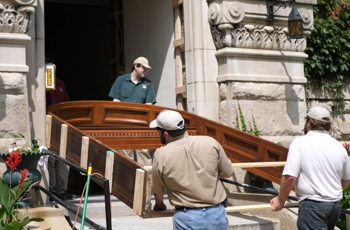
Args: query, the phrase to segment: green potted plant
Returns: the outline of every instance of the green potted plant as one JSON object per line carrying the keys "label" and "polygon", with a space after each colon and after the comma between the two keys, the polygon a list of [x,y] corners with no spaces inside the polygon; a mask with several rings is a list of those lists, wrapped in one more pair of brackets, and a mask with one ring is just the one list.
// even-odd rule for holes
{"label": "green potted plant", "polygon": [[37,165],[39,160],[41,156],[45,155],[49,155],[49,151],[45,148],[40,148],[37,142],[39,140],[33,140],[31,146],[24,145],[22,146],[18,146],[17,141],[22,140],[26,140],[24,135],[20,133],[16,134],[10,134],[14,139],[12,146],[7,153],[0,153],[0,157],[6,162],[11,152],[15,151],[19,151],[20,153],[21,160],[18,164],[15,170],[11,170],[7,164],[7,169],[3,175],[3,180],[9,185],[11,180],[12,187],[18,185],[19,178],[21,177],[21,171],[25,168],[28,170],[27,175],[28,180],[30,180],[34,183],[41,180],[41,174],[39,170],[37,170]]}
{"label": "green potted plant", "polygon": [[0,180],[0,229],[9,230],[20,230],[24,228],[29,222],[34,221],[43,221],[43,218],[29,218],[25,213],[19,216],[18,209],[18,204],[24,197],[27,191],[31,190],[31,187],[39,182],[34,183],[30,180],[29,180],[27,175],[28,171],[26,168],[20,170],[20,177],[17,182],[16,186],[11,185],[13,181],[12,175],[15,170],[17,170],[17,167],[22,160],[21,153],[19,149],[18,150],[14,150],[9,153],[6,162],[6,166],[9,167],[10,172],[10,180],[8,185],[1,177]]}

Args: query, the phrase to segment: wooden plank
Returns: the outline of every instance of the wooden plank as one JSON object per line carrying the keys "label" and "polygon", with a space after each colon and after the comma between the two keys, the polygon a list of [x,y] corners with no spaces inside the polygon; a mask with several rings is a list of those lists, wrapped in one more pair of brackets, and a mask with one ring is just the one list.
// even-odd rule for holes
{"label": "wooden plank", "polygon": [[152,192],[152,172],[147,169],[144,170],[146,170],[145,179],[145,185],[143,198],[144,200],[144,205],[142,217],[146,218],[152,217],[152,213],[151,215],[152,209],[152,204],[151,200]]}
{"label": "wooden plank", "polygon": [[173,43],[173,47],[176,48],[180,47],[184,45],[184,38],[179,38],[181,39],[174,40]]}
{"label": "wooden plank", "polygon": [[175,91],[177,95],[178,94],[181,94],[186,92],[186,86],[179,86],[181,87],[176,87]]}
{"label": "wooden plank", "polygon": [[172,4],[173,8],[174,8],[178,6],[183,3],[183,0],[172,0]]}
{"label": "wooden plank", "polygon": [[[113,181],[113,175],[114,159],[114,152],[111,151],[107,151],[106,156],[106,161],[105,174],[105,178],[107,179],[111,182]],[[112,184],[113,183],[109,183],[109,191],[111,194],[112,190]]]}
{"label": "wooden plank", "polygon": [[[346,230],[350,230],[350,215],[346,215]],[[350,209],[346,209],[349,211]]]}
{"label": "wooden plank", "polygon": [[173,216],[174,212],[174,210],[166,209],[168,210],[160,211],[156,211],[152,210],[152,218],[168,217],[169,217]]}
{"label": "wooden plank", "polygon": [[285,166],[286,161],[282,161],[280,162],[257,162],[239,163],[232,163],[232,167],[235,168],[250,168],[267,167],[281,167]]}
{"label": "wooden plank", "polygon": [[[232,163],[232,167],[235,168],[242,168],[259,167],[278,167],[282,166],[281,167],[285,165],[285,162],[250,162],[248,163]],[[150,171],[152,171],[152,166],[144,166],[145,170]]]}
{"label": "wooden plank", "polygon": [[[174,7],[174,16],[175,20],[174,31],[174,40],[173,45],[175,49],[175,59],[176,87],[175,91],[178,87],[182,87],[184,85],[183,72],[183,68],[184,64],[182,58],[182,51],[181,49],[184,45],[184,39],[182,33],[181,11],[181,7],[182,7],[178,1],[173,1]],[[176,99],[177,109],[181,110],[185,110],[184,99],[186,96],[186,90],[184,87],[184,91],[180,92],[181,93],[176,93]]]}
{"label": "wooden plank", "polygon": [[175,7],[174,10],[174,17],[175,21],[174,28],[174,40],[180,39],[182,37],[181,32],[182,32],[181,29],[182,28],[181,21],[181,12],[180,7]]}
{"label": "wooden plank", "polygon": [[[249,211],[266,210],[272,210],[272,206],[269,204],[261,204],[257,205],[252,205],[234,206],[230,206],[226,208],[226,212],[245,212]],[[173,210],[167,209],[168,210],[160,211],[152,211],[152,218],[167,217],[173,216],[174,212]],[[297,203],[289,203],[285,204],[284,208],[296,208],[300,205]]]}
{"label": "wooden plank", "polygon": [[89,138],[85,136],[83,136],[82,141],[81,152],[80,167],[85,168],[83,169],[87,169],[88,163],[88,159],[89,143]]}
{"label": "wooden plank", "polygon": [[[234,206],[230,206],[226,208],[226,212],[245,212],[249,211],[266,210],[272,210],[272,206],[269,204],[261,204],[257,205],[252,205]],[[295,208],[299,206],[299,204],[297,203],[286,203],[284,207],[285,208]]]}
{"label": "wooden plank", "polygon": [[66,159],[67,142],[68,130],[68,126],[66,124],[62,124],[61,127],[60,145],[60,149],[59,156],[65,159]]}
{"label": "wooden plank", "polygon": [[52,116],[50,115],[46,115],[46,143],[45,143],[47,148],[50,148],[51,141],[51,137],[52,123]]}
{"label": "wooden plank", "polygon": [[152,166],[144,166],[144,169],[149,172],[153,171],[152,170]]}
{"label": "wooden plank", "polygon": [[143,207],[144,199],[143,201],[144,187],[145,175],[146,175],[145,171],[141,169],[137,169],[136,171],[135,188],[134,192],[133,209],[134,213],[140,216],[141,216],[143,211]]}

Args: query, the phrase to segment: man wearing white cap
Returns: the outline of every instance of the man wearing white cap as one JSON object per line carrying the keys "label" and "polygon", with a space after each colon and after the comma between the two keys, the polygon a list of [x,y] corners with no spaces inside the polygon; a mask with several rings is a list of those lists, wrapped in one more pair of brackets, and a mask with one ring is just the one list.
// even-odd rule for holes
{"label": "man wearing white cap", "polygon": [[298,229],[334,229],[341,211],[341,202],[343,195],[342,191],[350,184],[350,166],[348,154],[343,145],[328,134],[331,127],[331,115],[327,109],[319,106],[315,106],[310,109],[307,114],[304,129],[305,136],[296,138],[290,145],[286,164],[283,171],[281,181],[281,187],[278,196],[274,198],[270,201],[274,211],[278,211],[282,209],[290,192],[294,186],[299,203],[299,211],[297,223]]}
{"label": "man wearing white cap", "polygon": [[208,136],[189,136],[186,131],[184,119],[178,112],[169,110],[163,110],[150,124],[150,128],[157,128],[162,143],[167,145],[157,149],[153,160],[152,173],[152,187],[155,197],[155,203],[154,210],[165,210],[166,207],[163,201],[164,192],[166,187],[170,203],[175,207],[175,212],[173,218],[173,229],[199,229],[203,230],[208,229],[228,229],[228,221],[225,209],[226,193],[221,181],[220,177],[226,178],[231,176],[233,172],[233,168],[222,147],[216,140]]}
{"label": "man wearing white cap", "polygon": [[[151,68],[148,61],[145,57],[139,57],[134,60],[131,70],[133,72],[119,76],[115,81],[110,91],[109,95],[114,101],[119,102],[132,102],[152,105],[156,103],[156,98],[154,90],[153,83],[149,79],[145,78],[145,76]],[[128,149],[126,150],[120,150],[124,154],[130,158],[145,166],[148,166],[152,164],[152,159],[151,154],[154,150],[140,149],[135,150],[133,149]]]}
{"label": "man wearing white cap", "polygon": [[109,95],[114,101],[121,102],[119,101],[126,102],[131,102],[147,104],[156,104],[156,98],[153,85],[151,81],[145,77],[148,71],[152,69],[149,65],[148,60],[144,57],[139,57],[135,59],[131,68],[132,72],[130,73],[119,76],[115,81],[110,91]]}

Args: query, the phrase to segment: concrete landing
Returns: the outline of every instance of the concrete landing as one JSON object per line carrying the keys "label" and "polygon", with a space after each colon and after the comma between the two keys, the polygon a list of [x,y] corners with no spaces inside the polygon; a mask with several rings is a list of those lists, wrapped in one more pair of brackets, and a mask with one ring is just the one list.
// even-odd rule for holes
{"label": "concrete landing", "polygon": [[67,230],[72,229],[68,223],[64,215],[64,210],[51,207],[38,207],[34,208],[24,209],[19,209],[19,217],[27,212],[27,216],[31,218],[36,217],[40,217],[44,219],[44,221],[42,222],[35,222],[33,221],[26,225],[25,229],[30,230],[38,229],[43,230],[41,229],[62,230]]}
{"label": "concrete landing", "polygon": [[[162,230],[173,229],[172,224],[172,217],[150,218],[143,219],[133,213],[133,210],[113,196],[111,202],[112,210],[112,229],[125,230],[136,230],[140,229],[147,230]],[[280,221],[277,219],[262,217],[248,214],[238,213],[229,213],[228,217],[230,225],[230,229],[239,230],[252,230],[256,229],[263,230],[280,230]],[[97,196],[90,196],[88,202],[86,213],[86,218],[88,218],[98,225],[105,228],[106,224],[105,214],[104,197],[102,194]],[[65,204],[71,207],[77,208],[80,202],[79,198],[74,200],[65,201]],[[73,224],[76,215],[65,210],[65,213],[69,216]],[[96,225],[95,227],[90,226],[86,221],[84,225],[84,230],[96,229]],[[79,217],[74,228],[80,229],[81,220]],[[173,208],[166,198],[165,202],[169,210]],[[153,199],[152,202],[154,204]]]}
{"label": "concrete landing", "polygon": [[[137,216],[130,216],[128,217],[114,217],[112,220],[112,229],[125,230],[169,230],[173,229],[171,217],[159,218],[142,219]],[[238,214],[239,215],[230,215],[228,216],[230,228],[228,229],[233,230],[280,230],[279,226],[280,224],[279,220],[273,219],[261,218],[254,216]],[[102,226],[105,226],[105,219],[94,219],[94,222]],[[85,225],[83,230],[92,229],[96,229],[92,227]],[[77,224],[75,228],[80,229],[80,224]]]}

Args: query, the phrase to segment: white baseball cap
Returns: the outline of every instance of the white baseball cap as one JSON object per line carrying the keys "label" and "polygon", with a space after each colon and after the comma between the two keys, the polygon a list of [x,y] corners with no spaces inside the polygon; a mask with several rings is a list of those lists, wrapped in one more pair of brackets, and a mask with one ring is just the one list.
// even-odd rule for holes
{"label": "white baseball cap", "polygon": [[133,64],[140,64],[145,67],[149,69],[153,69],[149,66],[149,64],[148,60],[144,57],[138,57],[138,58],[134,60]]}
{"label": "white baseball cap", "polygon": [[150,124],[149,127],[152,128],[156,128],[158,127],[165,130],[174,130],[183,129],[185,124],[184,120],[180,113],[170,110],[163,110],[158,114],[157,119],[153,120]]}
{"label": "white baseball cap", "polygon": [[317,106],[313,107],[308,111],[307,116],[313,119],[327,123],[330,123],[331,121],[331,117],[330,112],[325,108],[320,106]]}

